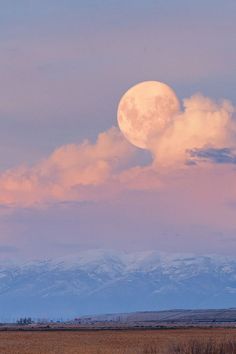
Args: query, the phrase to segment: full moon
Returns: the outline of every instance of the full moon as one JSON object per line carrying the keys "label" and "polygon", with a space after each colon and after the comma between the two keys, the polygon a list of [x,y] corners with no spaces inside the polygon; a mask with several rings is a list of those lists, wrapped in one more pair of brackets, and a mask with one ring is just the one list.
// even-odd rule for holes
{"label": "full moon", "polygon": [[167,85],[163,83],[155,81],[147,81],[138,84],[132,87],[124,94],[119,103],[117,116],[119,128],[122,132],[128,141],[139,148],[148,149],[152,143],[153,139],[157,139],[160,134],[166,129],[173,120],[180,108],[179,101],[174,91]]}

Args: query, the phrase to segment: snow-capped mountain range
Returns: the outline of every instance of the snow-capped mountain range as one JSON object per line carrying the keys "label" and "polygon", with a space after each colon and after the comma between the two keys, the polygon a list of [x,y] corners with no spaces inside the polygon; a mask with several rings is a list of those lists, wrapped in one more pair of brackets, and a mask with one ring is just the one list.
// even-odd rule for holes
{"label": "snow-capped mountain range", "polygon": [[0,320],[11,319],[23,316],[29,316],[43,318],[71,318],[86,314],[124,312],[183,308],[220,308],[236,306],[236,259],[214,255],[198,256],[187,254],[165,254],[157,252],[143,252],[129,253],[99,250],[81,252],[71,256],[52,260],[42,260],[23,263],[0,263]]}

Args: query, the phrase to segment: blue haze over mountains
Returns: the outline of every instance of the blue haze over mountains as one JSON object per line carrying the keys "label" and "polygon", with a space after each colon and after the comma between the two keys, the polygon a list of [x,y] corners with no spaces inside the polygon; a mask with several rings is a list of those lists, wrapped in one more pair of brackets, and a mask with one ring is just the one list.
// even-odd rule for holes
{"label": "blue haze over mountains", "polygon": [[122,253],[114,251],[93,250],[91,251],[84,251],[70,257],[44,261],[33,261],[22,264],[2,263],[0,267],[0,321],[12,321],[22,316],[31,316],[35,318],[55,319],[60,318],[72,318],[87,314],[91,314],[171,309],[180,308],[184,309],[217,308],[236,307],[236,262],[233,258],[210,255],[204,256],[196,256],[189,254],[168,254],[153,252]]}

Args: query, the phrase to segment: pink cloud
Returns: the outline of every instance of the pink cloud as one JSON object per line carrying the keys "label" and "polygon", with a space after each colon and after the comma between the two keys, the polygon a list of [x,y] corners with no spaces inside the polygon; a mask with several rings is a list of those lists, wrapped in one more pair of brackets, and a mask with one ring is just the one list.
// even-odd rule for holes
{"label": "pink cloud", "polygon": [[134,153],[134,148],[122,137],[120,132],[115,127],[106,132],[99,134],[98,139],[94,145],[87,141],[79,145],[73,144],[63,146],[57,149],[47,158],[41,161],[32,167],[26,166],[20,166],[14,169],[7,170],[0,177],[0,190],[1,188],[0,201],[3,204],[30,205],[55,200],[59,201],[66,200],[77,200],[86,199],[85,192],[85,188],[88,187],[88,196],[90,200],[91,189],[106,184],[119,170],[120,166],[130,159]]}
{"label": "pink cloud", "polygon": [[184,111],[180,113],[166,131],[156,139],[152,146],[152,151],[154,158],[154,162],[156,166],[171,168],[182,165],[188,160],[188,153],[190,149],[213,148],[223,148],[225,147],[236,148],[236,125],[233,116],[236,108],[227,100],[223,100],[219,103],[214,101],[207,97],[198,94],[184,100]]}
{"label": "pink cloud", "polygon": [[[96,142],[92,143],[86,140],[81,144],[72,144],[59,147],[48,157],[31,166],[23,165],[6,171],[0,174],[0,203],[4,205],[23,206],[33,206],[50,202],[100,200],[115,198],[126,191],[164,191],[168,192],[175,186],[176,190],[183,188],[183,196],[185,192],[185,187],[196,183],[191,192],[193,198],[197,198],[203,191],[206,196],[209,192],[206,188],[207,184],[213,177],[215,171],[225,171],[217,182],[217,188],[220,188],[220,181],[224,178],[233,198],[236,196],[234,183],[235,177],[235,172],[231,164],[222,167],[216,166],[209,160],[203,162],[199,160],[197,166],[187,166],[188,152],[192,149],[198,149],[210,147],[214,149],[228,147],[235,150],[236,146],[235,139],[235,125],[233,117],[234,107],[226,100],[218,103],[200,95],[196,95],[184,101],[184,110],[175,120],[156,140],[152,148],[153,162],[146,166],[134,166],[136,148],[129,144],[118,129],[114,127],[107,131],[99,134]],[[229,200],[230,195],[224,187],[224,200]],[[208,196],[212,202],[215,198],[214,193]],[[177,185],[177,181],[181,182]]]}

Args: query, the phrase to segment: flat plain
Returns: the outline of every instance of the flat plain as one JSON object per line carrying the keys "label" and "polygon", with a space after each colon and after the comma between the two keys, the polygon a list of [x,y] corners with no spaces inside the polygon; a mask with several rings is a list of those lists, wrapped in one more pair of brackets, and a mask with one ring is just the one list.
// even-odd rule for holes
{"label": "flat plain", "polygon": [[196,328],[190,328],[188,329],[136,330],[113,330],[91,331],[4,331],[0,332],[0,353],[3,354],[140,354],[171,353],[170,347],[177,343],[186,343],[190,341],[197,340],[204,342],[211,340],[215,343],[225,341],[236,341],[236,329],[218,328],[210,328],[206,329]]}

